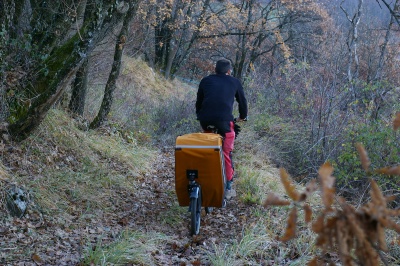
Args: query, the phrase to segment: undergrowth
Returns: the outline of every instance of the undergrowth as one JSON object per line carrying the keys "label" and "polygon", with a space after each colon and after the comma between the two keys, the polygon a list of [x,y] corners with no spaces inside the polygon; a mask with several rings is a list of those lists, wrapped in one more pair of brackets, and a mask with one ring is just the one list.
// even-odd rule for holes
{"label": "undergrowth", "polygon": [[[169,87],[171,93],[157,92],[153,95],[147,94],[149,90],[147,83],[135,83],[128,78],[120,84],[116,99],[117,105],[110,116],[120,123],[110,121],[107,126],[95,131],[81,131],[81,126],[69,118],[67,114],[57,108],[51,111],[37,132],[24,142],[18,158],[9,158],[9,163],[17,165],[21,170],[17,175],[9,176],[6,169],[0,164],[0,184],[16,183],[22,184],[30,191],[39,207],[45,212],[59,215],[58,220],[68,220],[67,214],[79,212],[82,224],[97,209],[112,211],[112,204],[120,198],[119,192],[134,193],[140,189],[138,184],[146,172],[150,172],[156,151],[147,146],[158,137],[164,140],[158,143],[171,143],[177,134],[192,132],[198,125],[193,116],[189,116],[191,95],[182,92],[181,88]],[[350,253],[352,262],[360,262],[354,249],[348,254],[337,250],[338,245],[327,245],[330,241],[319,242],[321,233],[328,233],[311,226],[310,211],[332,223],[339,221],[339,217],[360,212],[338,198],[329,210],[318,201],[320,195],[306,193],[307,207],[295,196],[289,196],[292,200],[278,196],[270,198],[272,194],[294,193],[302,187],[289,181],[288,173],[280,172],[283,184],[279,182],[277,169],[271,165],[271,157],[278,151],[276,163],[295,162],[301,152],[292,145],[303,141],[291,125],[274,117],[260,116],[244,125],[237,140],[234,155],[236,173],[235,184],[241,202],[254,206],[284,204],[283,208],[255,208],[252,215],[258,218],[257,223],[247,224],[238,240],[228,243],[215,243],[208,256],[213,265],[305,265],[315,254],[324,256],[326,251],[333,255],[342,255],[345,259]],[[84,265],[136,264],[141,265],[150,265],[154,263],[151,257],[163,244],[167,237],[159,234],[147,234],[127,230],[111,243],[87,241],[84,257]],[[398,264],[400,256],[397,232],[390,231],[386,238],[388,244],[384,257],[392,263]],[[173,204],[170,209],[158,218],[162,224],[171,225],[178,223],[184,210]],[[165,81],[148,72],[149,86],[164,86]],[[124,73],[127,77],[143,65],[128,64]],[[374,185],[374,200],[381,200],[379,208],[383,209],[384,200]],[[393,168],[381,169],[381,173],[393,173]],[[333,193],[330,189],[327,196],[322,192],[322,198],[330,198]],[[269,145],[277,139],[284,140],[275,146]],[[329,230],[336,230],[332,224],[325,224]],[[173,106],[167,104],[167,99],[174,99]],[[324,174],[326,180],[333,182],[330,175]],[[177,98],[168,98],[177,91]],[[322,258],[333,263],[334,258]],[[370,213],[361,210],[362,215],[370,215]],[[20,158],[27,158],[20,162],[15,162]],[[313,261],[321,262],[321,256]],[[315,187],[305,187],[313,191]],[[356,232],[347,235],[356,236]],[[288,218],[288,224],[283,223]],[[306,211],[300,212],[301,207]],[[336,220],[329,219],[336,216]],[[377,250],[378,245],[372,247]]]}
{"label": "undergrowth", "polygon": [[[265,201],[263,206],[291,206],[284,235],[278,239],[287,242],[297,238],[298,214],[301,208],[304,212],[304,222],[311,224],[311,229],[317,236],[315,245],[321,250],[306,264],[310,266],[325,265],[335,265],[338,259],[344,266],[360,265],[373,266],[382,264],[389,265],[392,256],[396,262],[399,254],[394,250],[389,250],[389,245],[399,246],[400,227],[398,223],[399,209],[389,209],[387,204],[395,198],[389,195],[384,195],[375,180],[374,174],[395,175],[400,175],[400,165],[392,165],[377,169],[372,168],[370,159],[364,147],[360,142],[356,146],[362,167],[370,181],[370,197],[368,202],[361,206],[354,206],[343,198],[336,195],[335,180],[332,164],[328,163],[323,164],[318,171],[319,179],[319,187],[321,198],[322,208],[314,208],[308,204],[307,200],[313,192],[317,191],[318,187],[315,179],[310,182],[302,193],[298,192],[288,173],[281,167],[280,172],[281,181],[290,200],[281,199],[275,193],[270,193]],[[395,131],[400,127],[400,112],[393,121],[393,127]],[[386,234],[386,230],[392,230],[397,233],[388,241]],[[337,259],[326,254],[337,254]],[[386,252],[394,252],[387,256]],[[314,212],[317,217],[313,219]]]}
{"label": "undergrowth", "polygon": [[157,255],[157,250],[159,245],[167,240],[167,237],[161,234],[156,233],[146,234],[135,231],[123,231],[120,235],[113,243],[105,245],[102,244],[101,240],[94,246],[87,246],[85,252],[85,259],[81,262],[85,265],[97,265],[101,266],[110,265],[127,265],[131,264],[136,265],[155,265],[153,260],[152,255]]}
{"label": "undergrowth", "polygon": [[[76,204],[84,204],[89,209],[103,208],[112,204],[109,199],[113,197],[111,188],[135,191],[134,179],[139,177],[145,172],[150,170],[152,159],[155,153],[148,148],[125,142],[114,129],[104,129],[106,134],[93,131],[80,131],[71,119],[62,111],[55,109],[50,112],[38,132],[24,143],[27,148],[28,156],[35,160],[36,166],[34,171],[40,173],[41,178],[32,179],[21,176],[17,179],[34,192],[37,203],[47,210],[69,211]],[[118,172],[118,165],[128,166],[129,172]],[[46,157],[40,155],[47,152]],[[51,143],[46,142],[51,139]]]}
{"label": "undergrowth", "polygon": [[239,240],[235,240],[234,243],[227,245],[214,245],[212,252],[209,252],[209,258],[213,266],[238,265],[303,265],[312,256],[313,246],[307,244],[315,239],[313,235],[304,231],[301,238],[286,245],[281,245],[275,236],[276,231],[284,229],[279,217],[285,215],[286,211],[276,212],[272,209],[263,212],[263,217],[255,224],[248,228],[245,228]]}
{"label": "undergrowth", "polygon": [[[148,148],[124,141],[118,132],[112,129],[103,128],[107,132],[83,131],[78,128],[74,121],[69,118],[67,114],[60,110],[52,109],[36,133],[21,144],[24,150],[20,151],[26,159],[23,163],[14,162],[12,158],[8,158],[10,164],[19,164],[20,173],[7,178],[7,183],[15,183],[24,187],[34,197],[34,201],[42,211],[49,213],[58,213],[58,214],[75,212],[83,207],[84,212],[91,212],[98,208],[111,208],[115,191],[121,190],[134,192],[136,189],[135,180],[151,170],[152,163],[155,157],[155,152]],[[1,174],[2,179],[6,175]],[[123,172],[118,169],[125,169]],[[4,185],[2,189],[8,187]]]}

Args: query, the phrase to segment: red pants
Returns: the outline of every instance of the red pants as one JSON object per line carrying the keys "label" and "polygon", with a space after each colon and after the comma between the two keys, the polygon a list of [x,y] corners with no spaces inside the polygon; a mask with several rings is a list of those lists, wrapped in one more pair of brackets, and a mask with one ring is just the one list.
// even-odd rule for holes
{"label": "red pants", "polygon": [[234,148],[235,133],[234,128],[234,123],[232,122],[230,123],[231,131],[226,133],[225,132],[225,137],[223,143],[223,150],[225,162],[225,169],[226,173],[227,181],[231,181],[233,177],[234,171],[234,169],[232,159],[232,152]]}
{"label": "red pants", "polygon": [[214,132],[206,128],[209,126],[207,125],[212,125],[218,129],[218,133],[219,133],[224,137],[223,142],[223,147],[222,147],[224,158],[225,165],[225,169],[227,181],[231,181],[233,177],[234,172],[234,168],[232,160],[232,152],[234,148],[235,133],[234,128],[234,122],[229,122],[229,126],[225,121],[221,122],[200,122],[204,132],[209,133]]}

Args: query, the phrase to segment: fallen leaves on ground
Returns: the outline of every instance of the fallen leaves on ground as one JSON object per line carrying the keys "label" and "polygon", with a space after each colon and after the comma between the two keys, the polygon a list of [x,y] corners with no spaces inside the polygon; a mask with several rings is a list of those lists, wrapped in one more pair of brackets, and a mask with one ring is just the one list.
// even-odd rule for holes
{"label": "fallen leaves on ground", "polygon": [[[173,147],[161,150],[154,166],[154,171],[138,178],[141,183],[137,191],[133,192],[123,188],[114,188],[109,192],[114,204],[111,209],[97,210],[87,210],[79,202],[71,203],[71,213],[56,217],[49,216],[32,202],[26,215],[20,219],[9,217],[4,211],[0,209],[0,265],[79,265],[86,248],[90,242],[94,249],[101,238],[102,246],[115,241],[120,233],[125,230],[136,230],[144,232],[156,232],[168,235],[169,239],[163,250],[154,252],[153,257],[158,265],[211,265],[207,260],[206,252],[214,248],[214,243],[228,243],[240,238],[244,224],[249,224],[253,222],[250,213],[252,208],[239,203],[237,199],[231,199],[225,209],[214,208],[213,212],[207,215],[203,213],[200,235],[191,237],[189,233],[190,220],[188,212],[183,213],[178,221],[166,222],[166,216],[172,208],[176,208],[177,202],[174,189],[174,164]],[[21,163],[34,167],[31,178],[40,178],[40,164],[35,162],[35,158],[28,158],[20,148],[14,148],[9,157],[9,164],[14,166],[15,174],[26,175],[27,167],[20,167]],[[75,156],[58,150],[57,160],[52,159],[46,161],[48,167],[79,167],[78,161],[69,159]],[[124,165],[114,162],[108,164],[123,172]]]}

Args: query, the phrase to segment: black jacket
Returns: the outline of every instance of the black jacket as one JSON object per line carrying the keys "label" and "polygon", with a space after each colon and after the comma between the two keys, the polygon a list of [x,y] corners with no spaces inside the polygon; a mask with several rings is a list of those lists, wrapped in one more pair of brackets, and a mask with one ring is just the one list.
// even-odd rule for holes
{"label": "black jacket", "polygon": [[238,103],[240,118],[246,118],[248,110],[247,103],[242,86],[239,80],[229,75],[223,74],[212,74],[202,79],[199,85],[198,91],[197,93],[196,108],[197,119],[201,121],[233,121],[233,107],[235,98]]}

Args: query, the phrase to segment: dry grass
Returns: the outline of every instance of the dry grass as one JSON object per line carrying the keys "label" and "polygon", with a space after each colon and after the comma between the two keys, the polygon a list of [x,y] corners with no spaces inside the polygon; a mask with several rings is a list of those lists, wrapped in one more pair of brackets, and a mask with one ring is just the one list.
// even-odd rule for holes
{"label": "dry grass", "polygon": [[5,211],[5,190],[10,179],[9,173],[6,170],[3,164],[0,161],[0,210]]}
{"label": "dry grass", "polygon": [[[63,112],[54,108],[48,115],[34,136],[25,141],[27,158],[31,161],[30,165],[35,165],[31,171],[35,172],[33,177],[15,176],[14,180],[18,183],[23,184],[30,190],[34,192],[36,203],[44,209],[60,212],[71,212],[75,209],[73,202],[83,202],[89,208],[110,207],[109,198],[113,197],[113,189],[135,190],[135,179],[150,171],[156,153],[149,148],[125,142],[118,133],[109,128],[104,130],[104,132],[79,130],[75,122]],[[126,169],[122,172],[117,170]]]}
{"label": "dry grass", "polygon": [[288,210],[284,209],[271,208],[266,210],[260,209],[253,212],[252,215],[259,217],[258,222],[254,224],[250,224],[243,229],[243,233],[239,240],[231,244],[224,244],[214,245],[214,249],[208,253],[209,258],[213,265],[277,265],[306,265],[307,260],[311,258],[315,249],[313,243],[315,236],[310,230],[304,228],[299,238],[286,244],[279,242],[276,238],[279,233],[285,231],[285,220],[287,216]]}
{"label": "dry grass", "polygon": [[[37,132],[23,144],[25,161],[20,169],[30,173],[10,175],[0,163],[0,184],[10,181],[22,184],[33,193],[36,204],[45,211],[57,215],[59,221],[68,220],[68,215],[80,210],[82,221],[96,209],[112,211],[112,200],[116,200],[118,191],[139,192],[138,182],[152,171],[151,167],[156,157],[152,148],[125,141],[117,126],[110,125],[96,131],[81,131],[77,123],[62,111],[56,109],[51,111]],[[263,208],[261,204],[268,194],[272,192],[284,197],[285,191],[280,180],[278,169],[272,165],[268,156],[270,150],[266,143],[257,136],[251,121],[242,125],[242,131],[237,140],[234,155],[238,177],[235,182],[239,200],[252,206],[251,215],[256,221],[244,225],[241,237],[228,243],[216,242],[208,256],[213,265],[305,265],[307,260],[312,257],[316,249],[314,245],[315,235],[304,222],[304,212],[299,212],[298,237],[286,243],[278,242],[277,237],[285,232],[287,218],[290,210],[289,206]],[[128,123],[133,126],[151,124],[151,110],[170,97],[184,97],[187,93],[191,93],[194,89],[177,81],[170,82],[156,74],[141,60],[125,58],[123,71],[118,85],[112,118],[119,123]],[[97,265],[106,265],[122,263],[136,263],[140,265],[152,265],[153,261],[149,256],[152,250],[162,250],[162,246],[167,237],[157,234],[144,234],[136,232],[126,232],[110,244],[98,243],[95,250],[90,247],[86,250],[85,257],[88,265],[94,261]],[[184,209],[174,206],[158,218],[166,225],[172,225],[178,223]],[[389,256],[393,256],[392,261],[399,261],[399,252],[398,245],[390,245]],[[100,87],[92,87],[90,98],[101,98],[102,91]],[[311,207],[318,208],[320,195],[316,194],[308,200]],[[90,102],[88,106],[89,118],[100,102]],[[393,242],[397,241],[398,235],[389,235],[388,239]],[[295,185],[301,192],[304,188],[299,185]]]}
{"label": "dry grass", "polygon": [[0,181],[5,181],[9,179],[9,175],[4,166],[0,161]]}
{"label": "dry grass", "polygon": [[[135,127],[137,131],[144,127],[154,127],[150,124],[154,119],[154,112],[160,104],[172,97],[176,97],[183,100],[188,93],[193,93],[193,87],[181,82],[176,79],[172,81],[166,79],[157,73],[139,58],[123,57],[121,72],[114,95],[114,100],[110,116],[110,118],[117,121],[121,124],[126,124],[130,127]],[[92,80],[88,93],[88,99],[96,99],[87,103],[85,116],[90,120],[95,116],[101,102],[105,84],[99,84],[96,80]]]}
{"label": "dry grass", "polygon": [[85,258],[82,263],[85,265],[148,265],[156,265],[151,255],[153,253],[158,249],[160,244],[166,242],[167,237],[157,233],[151,233],[145,234],[137,232],[124,231],[116,241],[111,244],[103,246],[100,240],[97,244],[96,248],[90,247],[87,248]]}
{"label": "dry grass", "polygon": [[[302,229],[297,239],[284,244],[276,239],[285,231],[287,218],[290,210],[289,207],[271,207],[266,209],[261,206],[268,194],[272,192],[284,197],[285,191],[279,176],[279,170],[271,165],[267,156],[267,152],[268,148],[263,141],[258,139],[251,128],[251,124],[243,124],[241,132],[236,142],[236,149],[234,153],[234,158],[237,177],[235,181],[235,187],[241,201],[252,206],[252,216],[257,218],[257,222],[246,225],[243,229],[243,233],[239,240],[229,244],[215,244],[213,250],[208,255],[213,265],[305,265],[308,260],[312,258],[315,247],[313,243],[316,235],[310,230],[303,221],[299,225]],[[310,204],[318,201],[318,194],[310,199]],[[301,211],[299,214],[299,220],[304,221],[304,215]],[[298,186],[300,191],[302,190],[301,186]]]}

